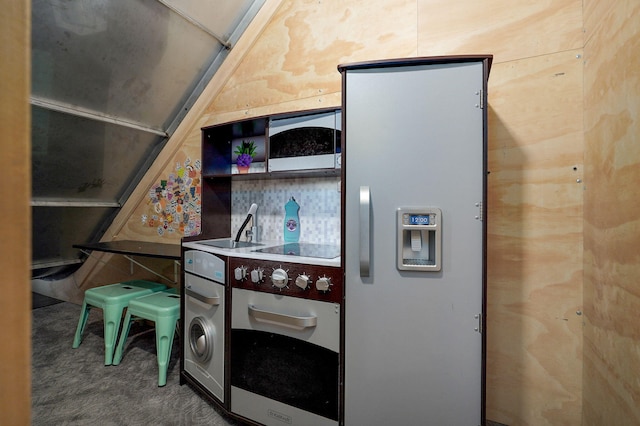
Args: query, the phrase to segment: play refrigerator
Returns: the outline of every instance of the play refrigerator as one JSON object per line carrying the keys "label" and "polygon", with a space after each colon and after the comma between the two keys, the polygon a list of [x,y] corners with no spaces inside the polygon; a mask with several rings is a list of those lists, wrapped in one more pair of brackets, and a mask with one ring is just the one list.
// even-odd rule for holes
{"label": "play refrigerator", "polygon": [[342,234],[345,274],[345,308],[344,424],[348,426],[370,425],[481,425],[484,420],[485,287],[486,282],[487,81],[492,58],[489,54],[459,57],[417,58],[339,65],[343,80],[343,176],[342,191],[344,214]]}

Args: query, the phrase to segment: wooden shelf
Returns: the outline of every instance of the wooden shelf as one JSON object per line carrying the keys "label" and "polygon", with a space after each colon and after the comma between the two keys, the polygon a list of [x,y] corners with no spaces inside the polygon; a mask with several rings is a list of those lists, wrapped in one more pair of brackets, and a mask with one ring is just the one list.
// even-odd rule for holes
{"label": "wooden shelf", "polygon": [[[327,134],[313,130],[319,127],[332,129],[332,143],[335,151],[340,152],[340,111],[337,107],[317,110],[258,117],[221,124],[202,129],[202,208],[201,212],[202,224],[202,236],[208,238],[228,237],[231,231],[230,227],[232,188],[232,181],[260,181],[299,178],[339,177],[342,173],[342,168],[335,168],[335,152],[327,153],[317,147],[326,147]],[[269,161],[273,161],[271,169],[276,171],[262,171],[244,174],[232,173],[235,169],[237,147],[244,142],[255,142],[255,170],[269,170]],[[270,137],[281,136],[281,151],[276,158],[270,159]],[[290,151],[292,139],[297,141],[299,137],[303,148],[299,153]],[[291,132],[310,128],[308,133],[298,132],[291,136]],[[314,158],[311,163],[298,163],[304,159]],[[290,159],[291,165],[282,162],[283,158]],[[317,157],[330,157],[326,162]],[[329,123],[334,127],[326,127]]]}
{"label": "wooden shelf", "polygon": [[331,177],[340,176],[341,172],[341,169],[314,169],[310,170],[283,171],[273,172],[266,172],[242,174],[210,174],[202,175],[203,179],[217,179],[230,178],[233,180],[253,180],[276,179],[302,177],[304,178],[309,177]]}

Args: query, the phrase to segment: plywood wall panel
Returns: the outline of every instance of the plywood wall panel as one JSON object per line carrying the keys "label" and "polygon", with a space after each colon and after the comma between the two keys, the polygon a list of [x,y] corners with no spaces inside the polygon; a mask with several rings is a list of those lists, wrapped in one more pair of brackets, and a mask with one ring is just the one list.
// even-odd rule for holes
{"label": "plywood wall panel", "polygon": [[276,105],[306,98],[314,98],[331,93],[340,93],[341,78],[337,70],[337,64],[348,62],[411,56],[416,56],[416,0],[400,0],[378,1],[373,4],[359,0],[348,0],[337,3],[329,1],[290,0],[284,2],[246,60],[240,65],[225,88],[207,110],[207,115],[255,108],[267,105]]}
{"label": "plywood wall panel", "polygon": [[2,342],[0,346],[0,423],[8,425],[27,425],[31,423],[31,377],[31,292],[29,281],[31,274],[31,208],[29,204],[31,193],[31,145],[30,141],[31,109],[29,103],[31,67],[30,47],[31,27],[30,23],[31,5],[28,1],[3,3],[0,18],[0,55],[3,59],[0,68],[0,123],[2,130],[0,146],[0,169],[3,175],[1,195],[3,200],[2,219],[0,223],[0,268],[2,275],[0,282],[0,323],[2,327]]}
{"label": "plywood wall panel", "polygon": [[640,3],[634,0],[607,2],[588,0],[585,4],[585,27],[587,31],[585,82],[585,179],[584,282],[585,321],[584,342],[584,425],[595,425],[603,424],[640,425],[640,382],[637,375],[640,370],[640,288],[637,281],[640,276],[640,225],[638,187],[640,180],[640,68],[640,39],[637,30],[640,25]]}
{"label": "plywood wall panel", "polygon": [[488,231],[487,418],[511,425],[571,425],[580,423],[581,407],[581,349],[582,318],[575,312],[581,310],[582,242],[582,206],[583,186],[578,181],[582,176],[582,63],[580,50],[493,65],[489,85],[489,145]]}
{"label": "plywood wall panel", "polygon": [[208,126],[240,120],[250,117],[265,116],[281,113],[310,110],[321,108],[340,107],[341,103],[341,91],[323,94],[313,97],[292,100],[278,104],[268,105],[255,105],[251,107],[247,104],[247,109],[242,110],[220,111],[203,114],[199,122],[199,128]]}
{"label": "plywood wall panel", "polygon": [[444,0],[418,0],[419,15],[418,54],[422,56],[477,53],[493,53],[494,63],[543,55],[582,47],[582,0],[539,1],[519,0],[489,0],[485,1],[469,0],[448,1]]}
{"label": "plywood wall panel", "polygon": [[[618,30],[622,26],[629,16],[627,7],[638,2],[628,1],[619,1],[613,2],[607,1],[585,0],[583,6],[583,23],[585,35],[585,45],[602,46],[602,38],[610,38],[614,32]],[[596,40],[592,40],[594,36],[598,36]],[[616,52],[616,49],[611,50]]]}

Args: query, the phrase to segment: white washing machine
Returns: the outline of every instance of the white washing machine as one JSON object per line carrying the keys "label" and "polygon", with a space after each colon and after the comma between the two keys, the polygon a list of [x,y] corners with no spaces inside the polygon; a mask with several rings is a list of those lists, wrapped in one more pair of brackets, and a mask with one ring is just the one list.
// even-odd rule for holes
{"label": "white washing machine", "polygon": [[190,250],[185,252],[185,284],[184,343],[183,347],[184,363],[184,371],[222,403],[224,403],[224,358],[225,281],[225,264],[223,260],[213,254],[197,250]]}

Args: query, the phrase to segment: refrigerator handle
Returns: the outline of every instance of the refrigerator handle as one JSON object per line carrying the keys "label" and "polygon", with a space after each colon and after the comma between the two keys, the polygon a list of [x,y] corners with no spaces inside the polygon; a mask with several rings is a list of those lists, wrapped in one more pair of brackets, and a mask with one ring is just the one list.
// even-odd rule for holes
{"label": "refrigerator handle", "polygon": [[369,277],[370,271],[370,239],[371,235],[370,222],[370,190],[368,186],[361,186],[360,189],[359,224],[359,250],[360,272],[360,277]]}

